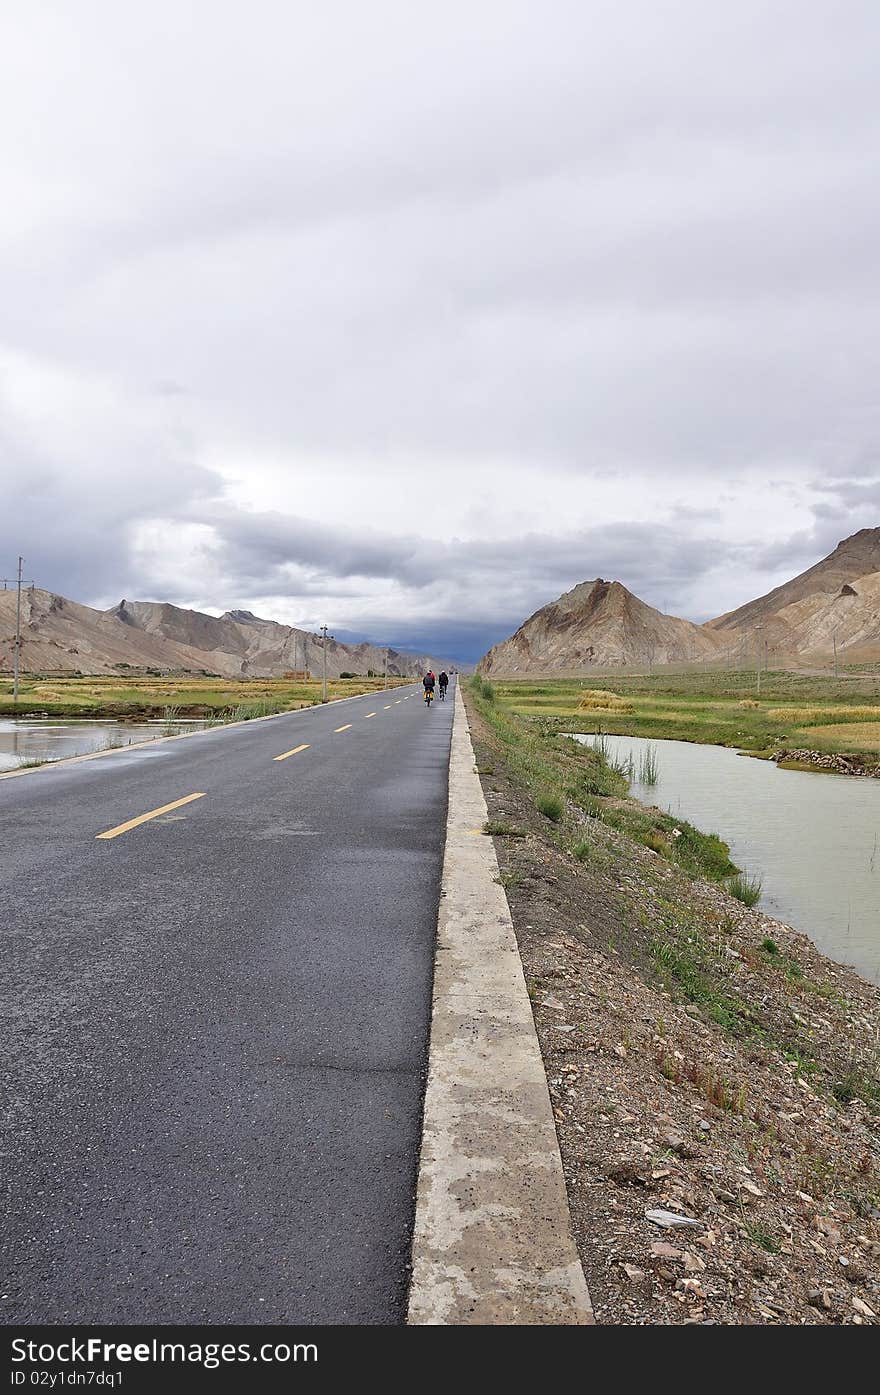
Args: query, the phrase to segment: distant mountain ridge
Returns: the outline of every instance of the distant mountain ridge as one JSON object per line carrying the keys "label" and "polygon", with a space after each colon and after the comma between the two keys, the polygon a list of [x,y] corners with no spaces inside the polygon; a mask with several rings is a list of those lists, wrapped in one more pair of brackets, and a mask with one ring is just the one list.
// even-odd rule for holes
{"label": "distant mountain ridge", "polygon": [[732,661],[754,662],[757,653],[780,664],[817,661],[845,647],[849,657],[866,661],[880,657],[880,528],[866,528],[841,541],[833,552],[803,573],[761,597],[701,625],[656,611],[616,581],[585,581],[530,616],[510,638],[493,647],[477,665],[481,673],[498,676],[588,671],[593,668]]}
{"label": "distant mountain ridge", "polygon": [[661,664],[706,658],[717,654],[718,643],[692,622],[663,614],[638,598],[622,584],[599,579],[582,583],[531,616],[509,639],[496,646],[480,661],[480,672],[525,673],[535,671],[575,671],[582,668],[613,666],[644,662]]}
{"label": "distant mountain ridge", "polygon": [[[261,618],[246,611],[229,611],[218,617],[164,603],[122,600],[108,611],[100,611],[45,590],[30,588],[22,591],[22,671],[33,672],[100,674],[147,670],[194,675],[208,673],[227,678],[277,678],[289,671],[307,669],[320,674],[323,658],[320,635]],[[343,671],[364,674],[370,669],[382,674],[387,657],[387,674],[396,677],[416,676],[428,668],[452,667],[451,662],[431,656],[367,643],[347,644],[327,637],[327,676],[338,677]],[[15,591],[0,592],[0,671],[10,671],[14,661]]]}

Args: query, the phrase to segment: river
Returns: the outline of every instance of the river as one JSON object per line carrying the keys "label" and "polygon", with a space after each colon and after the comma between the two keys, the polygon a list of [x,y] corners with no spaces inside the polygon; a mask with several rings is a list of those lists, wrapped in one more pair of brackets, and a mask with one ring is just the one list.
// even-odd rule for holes
{"label": "river", "polygon": [[196,721],[172,721],[158,720],[140,723],[122,723],[111,721],[0,718],[0,773],[38,762],[51,761],[110,748],[138,744],[168,734],[201,729],[207,723]]}
{"label": "river", "polygon": [[[631,756],[638,776],[640,758],[649,745],[657,755],[658,781],[653,786],[631,781],[631,794],[643,803],[659,807],[707,832],[716,832],[729,844],[733,861],[745,871],[763,879],[761,906],[768,914],[804,932],[828,957],[853,966],[871,982],[880,982],[880,780],[785,770],[768,761],[750,758],[728,748],[674,741],[605,735],[609,759],[626,763]],[[596,738],[578,735],[579,740],[589,744]]]}

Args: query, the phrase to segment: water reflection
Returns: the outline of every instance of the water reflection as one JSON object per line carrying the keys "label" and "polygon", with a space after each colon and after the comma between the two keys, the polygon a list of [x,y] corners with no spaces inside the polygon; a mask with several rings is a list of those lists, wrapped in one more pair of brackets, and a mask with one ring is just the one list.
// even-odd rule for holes
{"label": "water reflection", "polygon": [[[746,871],[763,879],[762,907],[773,916],[807,933],[826,955],[854,966],[874,983],[880,981],[880,780],[781,770],[772,763],[746,757],[730,749],[682,742],[604,735],[610,759],[626,764],[632,758],[635,776],[630,789],[635,798],[686,819],[705,832],[717,832],[730,846],[733,860]],[[648,746],[657,753],[657,782],[652,785],[639,784],[638,775]],[[590,743],[594,738],[581,735],[578,739]]]}
{"label": "water reflection", "polygon": [[62,721],[0,718],[0,772],[16,769],[33,762],[51,761],[111,748],[140,744],[160,736],[190,730],[199,730],[208,724],[198,721],[169,721],[161,720],[139,723],[122,723],[110,721]]}

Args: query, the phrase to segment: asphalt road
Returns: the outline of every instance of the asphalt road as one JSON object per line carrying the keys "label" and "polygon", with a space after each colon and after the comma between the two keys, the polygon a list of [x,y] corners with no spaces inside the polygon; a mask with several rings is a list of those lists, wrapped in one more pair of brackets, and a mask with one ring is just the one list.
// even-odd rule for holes
{"label": "asphalt road", "polygon": [[[417,689],[405,688],[0,781],[0,929],[3,935],[4,1106],[0,1189],[4,1206],[0,1322],[392,1323],[404,1320],[446,806],[452,701],[426,711]],[[97,836],[192,794],[204,795],[108,839]]]}

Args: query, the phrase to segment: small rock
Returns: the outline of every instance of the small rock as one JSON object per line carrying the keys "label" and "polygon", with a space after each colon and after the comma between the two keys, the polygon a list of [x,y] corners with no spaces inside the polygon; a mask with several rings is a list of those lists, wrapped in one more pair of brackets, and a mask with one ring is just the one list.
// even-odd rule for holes
{"label": "small rock", "polygon": [[714,1189],[714,1193],[717,1199],[728,1204],[735,1204],[738,1198],[728,1190],[721,1188]]}
{"label": "small rock", "polygon": [[808,1293],[808,1301],[810,1305],[819,1308],[830,1310],[832,1305],[830,1292],[826,1289],[820,1290],[813,1290]]}
{"label": "small rock", "polygon": [[684,1278],[677,1281],[677,1287],[683,1291],[691,1294],[700,1299],[706,1299],[708,1296],[697,1279],[693,1278]]}
{"label": "small rock", "polygon": [[831,1243],[837,1245],[841,1243],[841,1232],[837,1227],[834,1220],[828,1216],[817,1215],[814,1222],[816,1228],[820,1233],[824,1234]]}
{"label": "small rock", "polygon": [[684,1158],[692,1158],[698,1155],[698,1150],[689,1141],[679,1134],[673,1133],[668,1133],[662,1138],[663,1143],[668,1150]]}
{"label": "small rock", "polygon": [[744,1262],[747,1268],[754,1274],[761,1276],[766,1276],[772,1272],[772,1268],[767,1258],[761,1253],[755,1252],[744,1257]]}
{"label": "small rock", "polygon": [[852,1301],[854,1309],[863,1316],[871,1318],[875,1318],[877,1313],[866,1303],[858,1297],[853,1297]]}
{"label": "small rock", "polygon": [[677,1260],[684,1260],[685,1252],[665,1242],[654,1242],[651,1246],[651,1254],[653,1257]]}
{"label": "small rock", "polygon": [[662,1228],[669,1229],[700,1228],[703,1223],[698,1220],[660,1208],[646,1210],[645,1215],[650,1222]]}
{"label": "small rock", "polygon": [[538,1000],[541,1005],[555,1010],[564,1011],[564,1004],[558,998],[548,995]]}
{"label": "small rock", "polygon": [[606,1177],[622,1185],[634,1185],[645,1186],[649,1184],[651,1179],[650,1170],[646,1162],[627,1157],[621,1157],[611,1160],[606,1169]]}
{"label": "small rock", "polygon": [[641,1284],[645,1282],[647,1278],[646,1272],[636,1266],[623,1263],[622,1267],[628,1278],[635,1284]]}
{"label": "small rock", "polygon": [[696,1273],[706,1270],[706,1264],[700,1257],[690,1252],[685,1252],[684,1257],[684,1267],[686,1273]]}

